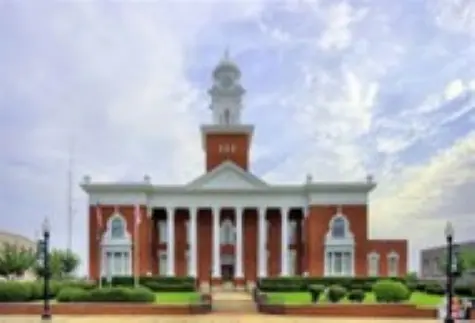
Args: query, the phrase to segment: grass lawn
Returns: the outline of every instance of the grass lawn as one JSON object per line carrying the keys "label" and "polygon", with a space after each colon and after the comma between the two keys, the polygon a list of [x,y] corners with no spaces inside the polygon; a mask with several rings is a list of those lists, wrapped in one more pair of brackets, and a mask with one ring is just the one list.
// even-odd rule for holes
{"label": "grass lawn", "polygon": [[[310,293],[306,292],[295,292],[289,293],[283,292],[281,293],[267,293],[268,297],[270,303],[277,304],[285,304],[300,305],[311,304],[311,298]],[[414,292],[411,297],[408,303],[413,304],[420,306],[427,306],[434,307],[440,305],[443,297],[444,296],[430,295],[418,292]],[[365,298],[364,303],[369,304],[376,303],[375,298],[372,292],[367,293]],[[328,303],[328,301],[323,295],[318,302],[323,303]],[[349,301],[345,299],[340,303],[348,303]]]}
{"label": "grass lawn", "polygon": [[186,304],[195,303],[199,302],[200,298],[200,294],[197,292],[160,292],[156,293],[156,303],[159,304]]}

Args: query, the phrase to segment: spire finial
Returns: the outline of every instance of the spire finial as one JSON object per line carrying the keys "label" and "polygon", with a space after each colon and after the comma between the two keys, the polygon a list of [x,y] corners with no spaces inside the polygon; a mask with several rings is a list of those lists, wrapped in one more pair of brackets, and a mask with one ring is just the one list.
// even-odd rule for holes
{"label": "spire finial", "polygon": [[224,60],[229,60],[229,45],[227,45],[224,52],[224,57],[223,55]]}

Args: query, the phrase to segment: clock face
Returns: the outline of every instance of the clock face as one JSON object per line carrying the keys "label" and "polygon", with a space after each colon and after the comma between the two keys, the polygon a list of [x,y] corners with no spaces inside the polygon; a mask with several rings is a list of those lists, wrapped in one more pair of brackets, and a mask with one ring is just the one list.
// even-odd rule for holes
{"label": "clock face", "polygon": [[232,86],[233,82],[233,80],[231,76],[227,75],[226,75],[222,78],[221,83],[221,84],[224,88],[228,88]]}

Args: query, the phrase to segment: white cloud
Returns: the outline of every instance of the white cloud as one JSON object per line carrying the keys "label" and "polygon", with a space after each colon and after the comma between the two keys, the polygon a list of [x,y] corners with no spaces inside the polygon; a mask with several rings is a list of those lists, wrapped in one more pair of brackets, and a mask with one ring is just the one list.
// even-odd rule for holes
{"label": "white cloud", "polygon": [[[411,57],[407,67],[403,63],[411,48],[390,25],[391,13],[356,7],[353,2],[315,1],[309,4],[290,2],[293,20],[262,21],[274,6],[272,1],[240,1],[189,6],[117,3],[111,13],[98,5],[64,6],[51,10],[23,10],[13,18],[21,27],[21,33],[11,45],[19,57],[8,62],[6,72],[0,75],[0,101],[15,92],[23,99],[15,112],[23,110],[26,125],[21,128],[11,127],[8,138],[15,138],[15,143],[5,142],[7,155],[17,162],[1,160],[0,177],[22,188],[10,194],[21,195],[17,204],[0,198],[1,207],[13,214],[53,214],[57,246],[64,241],[67,140],[73,131],[77,139],[76,180],[86,173],[96,180],[141,180],[144,173],[150,174],[154,183],[184,183],[204,170],[198,124],[209,119],[204,85],[189,75],[189,66],[210,67],[226,45],[241,56],[260,49],[280,53],[284,65],[297,68],[279,79],[270,74],[278,67],[260,61],[264,76],[254,72],[259,81],[283,90],[265,97],[245,84],[253,101],[245,109],[256,109],[256,104],[273,108],[285,106],[285,119],[277,125],[281,139],[276,143],[276,132],[267,118],[257,118],[257,139],[252,155],[253,161],[271,160],[266,180],[302,183],[309,171],[318,180],[363,180],[367,173],[375,173],[380,184],[374,194],[371,208],[372,230],[377,236],[408,237],[415,247],[432,242],[448,216],[434,217],[436,213],[458,214],[458,220],[471,212],[470,205],[456,198],[466,198],[473,186],[465,187],[473,178],[474,134],[459,139],[456,144],[432,149],[424,156],[416,156],[409,166],[402,153],[424,141],[435,141],[443,126],[465,115],[470,116],[473,100],[457,101],[475,88],[475,81],[468,81],[461,75],[434,75],[417,84],[417,91],[395,90],[401,79],[417,79],[413,66],[432,57],[429,51],[422,57]],[[77,250],[85,250],[85,195],[76,189]],[[430,93],[423,85],[433,81],[444,85],[435,93]],[[209,51],[219,47],[219,52],[204,55],[197,50],[204,46]],[[8,223],[11,229],[23,230],[24,222]],[[264,144],[266,135],[275,143],[272,147]],[[310,26],[304,34],[298,27]],[[36,218],[31,221],[32,227],[41,220]],[[234,23],[242,24],[240,31]],[[254,22],[257,28],[249,31]],[[461,228],[460,219],[455,226]]]}
{"label": "white cloud", "polygon": [[445,100],[451,100],[457,97],[463,93],[466,89],[466,88],[462,80],[458,79],[453,81],[446,87],[444,95],[445,95]]}
{"label": "white cloud", "polygon": [[346,48],[352,43],[352,36],[351,25],[356,22],[364,18],[366,11],[364,10],[355,10],[347,1],[343,1],[336,3],[332,3],[326,11],[322,14],[324,27],[323,31],[318,42],[319,46],[324,50],[341,50]]}

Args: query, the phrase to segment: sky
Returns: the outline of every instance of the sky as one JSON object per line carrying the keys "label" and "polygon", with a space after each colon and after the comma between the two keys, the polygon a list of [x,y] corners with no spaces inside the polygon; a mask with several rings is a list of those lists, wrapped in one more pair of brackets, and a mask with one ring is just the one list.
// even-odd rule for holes
{"label": "sky", "polygon": [[84,175],[90,175],[93,181],[140,181],[149,173],[154,184],[186,183],[205,172],[199,125],[211,121],[207,91],[211,84],[211,72],[227,48],[242,72],[242,83],[247,92],[242,120],[256,126],[252,152],[252,172],[270,183],[304,183],[306,174],[312,174],[315,181],[339,181],[362,180],[371,173],[379,185],[370,195],[370,238],[404,238],[409,240],[411,269],[417,269],[419,249],[444,243],[444,228],[447,221],[453,221],[456,242],[470,239],[475,229],[475,0],[356,0],[338,1],[272,0],[82,1],[0,1],[0,229],[35,237],[45,216],[51,220],[53,245],[61,249],[67,247],[68,169],[73,170],[73,250],[83,257],[83,272],[87,255],[87,197],[78,186]]}

